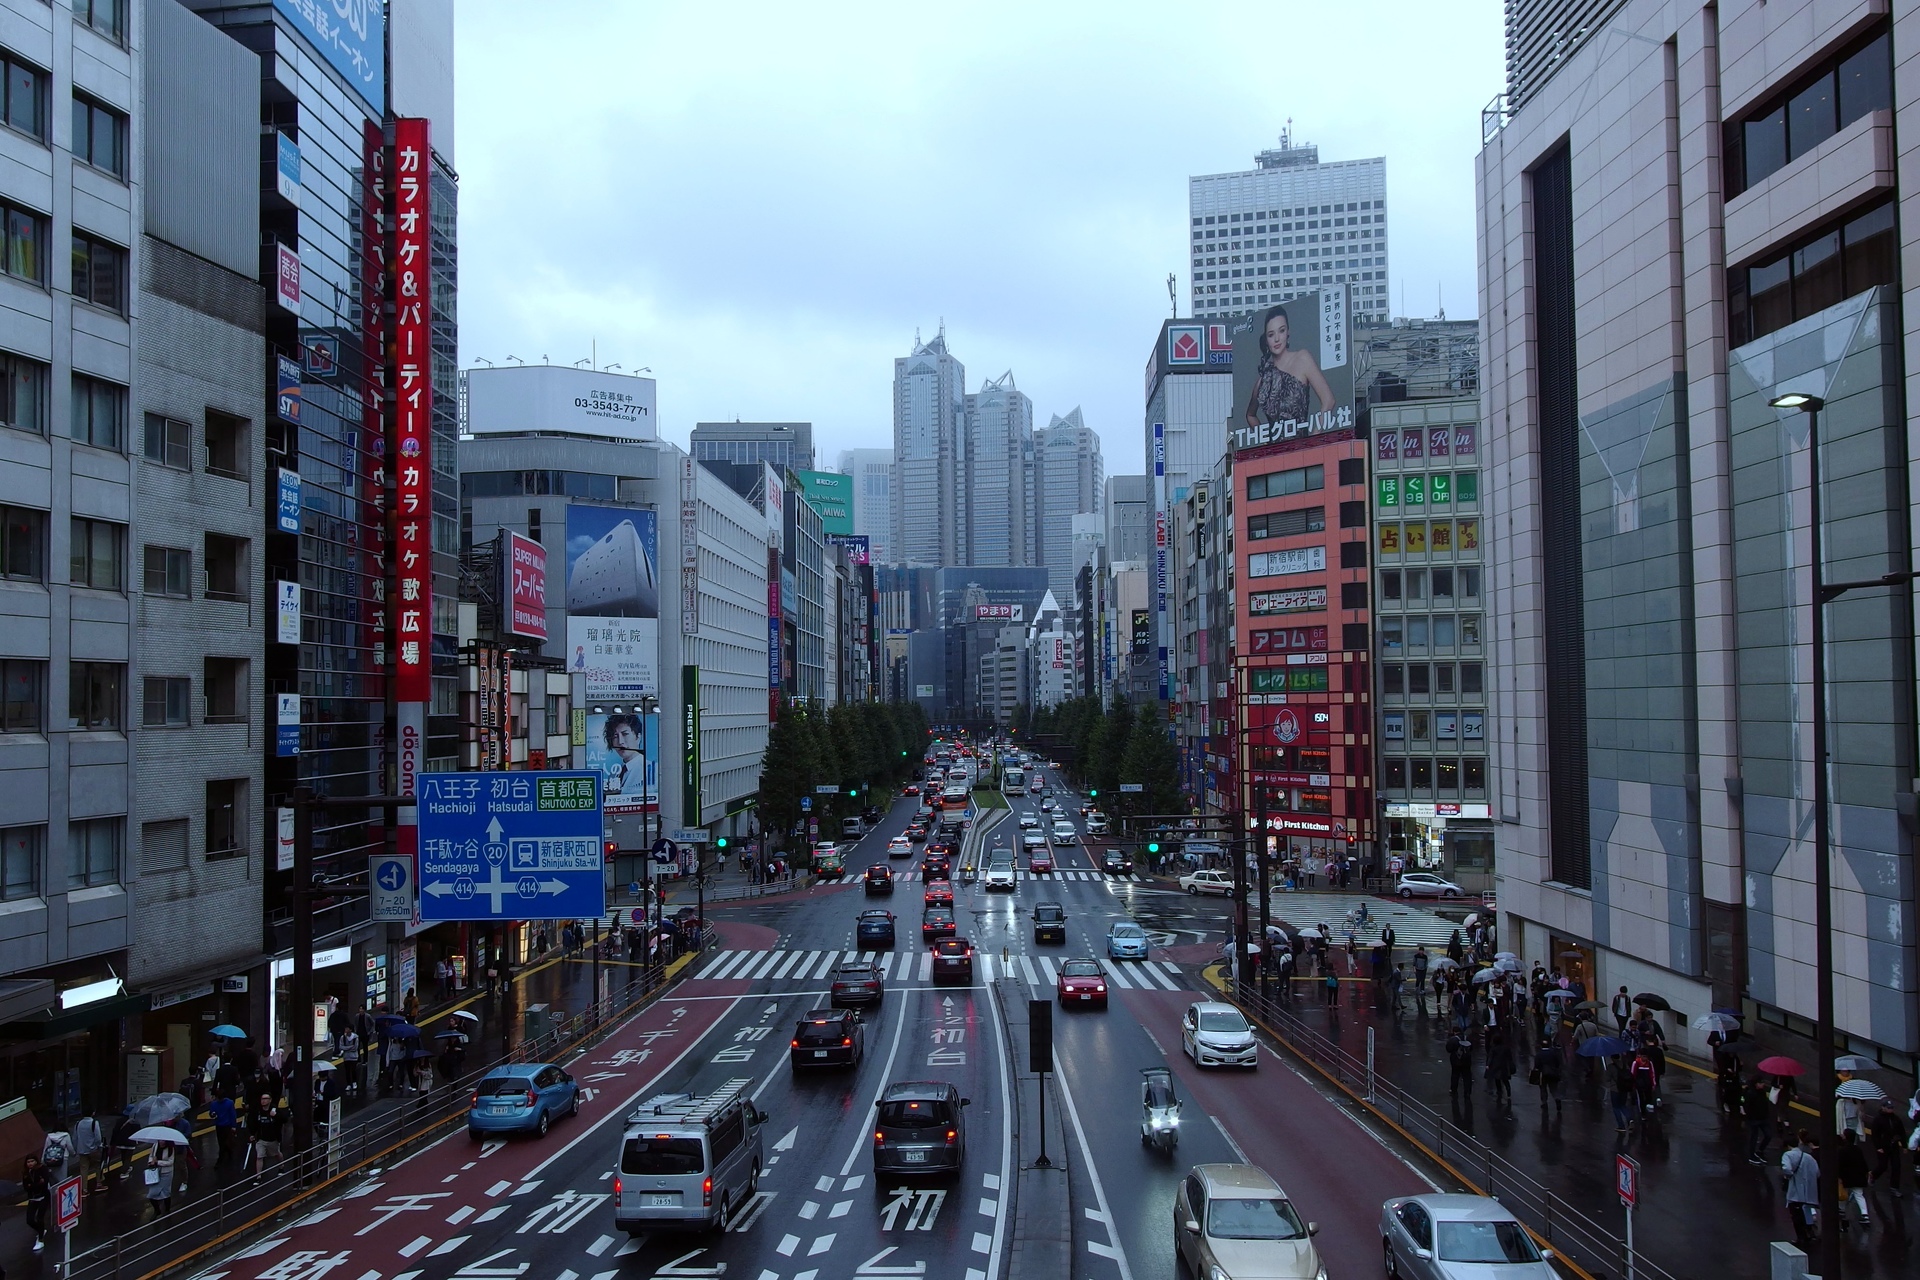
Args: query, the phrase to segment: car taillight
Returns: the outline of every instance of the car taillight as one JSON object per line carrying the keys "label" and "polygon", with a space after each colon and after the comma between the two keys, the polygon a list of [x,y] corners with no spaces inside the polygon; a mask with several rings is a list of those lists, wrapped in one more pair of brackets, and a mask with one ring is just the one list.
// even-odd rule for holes
{"label": "car taillight", "polygon": [[849,1035],[848,1037],[843,1037],[842,1047],[850,1047],[852,1043],[852,1039]]}
{"label": "car taillight", "polygon": [[479,1095],[476,1089],[470,1100],[470,1109],[477,1108],[479,1100]]}
{"label": "car taillight", "polygon": [[873,1135],[876,1145],[884,1144],[884,1134],[877,1130]]}
{"label": "car taillight", "polygon": [[957,1131],[953,1129],[946,1130],[946,1141],[948,1145],[952,1145],[956,1142],[957,1136]]}
{"label": "car taillight", "polygon": [[790,1041],[790,1048],[799,1048],[799,1042],[797,1038]]}
{"label": "car taillight", "polygon": [[620,1177],[616,1175],[613,1181],[613,1189],[612,1187],[614,1206],[617,1208],[621,1206],[622,1183]]}
{"label": "car taillight", "polygon": [[525,1105],[532,1107],[536,1105],[538,1100],[535,1092],[530,1087],[525,1096],[526,1101]]}
{"label": "car taillight", "polygon": [[711,1206],[712,1180],[710,1176],[703,1181],[703,1207]]}

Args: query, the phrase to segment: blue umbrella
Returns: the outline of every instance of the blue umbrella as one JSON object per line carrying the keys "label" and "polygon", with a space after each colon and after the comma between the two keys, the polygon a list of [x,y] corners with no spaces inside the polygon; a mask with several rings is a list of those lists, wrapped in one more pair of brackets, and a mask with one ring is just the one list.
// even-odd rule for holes
{"label": "blue umbrella", "polygon": [[1624,1039],[1619,1037],[1595,1036],[1581,1043],[1577,1050],[1577,1055],[1585,1057],[1604,1057],[1621,1055],[1630,1051],[1632,1046]]}
{"label": "blue umbrella", "polygon": [[390,1040],[417,1040],[421,1038],[422,1033],[420,1028],[402,1021],[387,1025],[384,1029],[384,1033]]}
{"label": "blue umbrella", "polygon": [[240,1028],[231,1024],[220,1024],[211,1029],[210,1034],[216,1037],[230,1039],[246,1039],[246,1033]]}

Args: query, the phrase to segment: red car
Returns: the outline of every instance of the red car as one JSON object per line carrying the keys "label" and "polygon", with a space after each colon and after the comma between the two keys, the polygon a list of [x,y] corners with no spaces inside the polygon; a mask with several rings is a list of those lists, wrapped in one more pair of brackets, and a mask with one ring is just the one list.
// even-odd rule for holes
{"label": "red car", "polygon": [[925,906],[939,905],[951,908],[954,898],[951,883],[947,881],[939,881],[928,884],[924,896]]}
{"label": "red car", "polygon": [[1029,873],[1051,873],[1054,868],[1050,850],[1043,846],[1034,850],[1029,857]]}
{"label": "red car", "polygon": [[917,784],[909,783],[903,789],[902,794],[906,796],[918,796],[920,793],[920,788]]}
{"label": "red car", "polygon": [[1108,1000],[1106,977],[1098,961],[1093,959],[1077,959],[1062,962],[1057,982],[1058,1001],[1062,1008],[1081,1006],[1107,1008]]}

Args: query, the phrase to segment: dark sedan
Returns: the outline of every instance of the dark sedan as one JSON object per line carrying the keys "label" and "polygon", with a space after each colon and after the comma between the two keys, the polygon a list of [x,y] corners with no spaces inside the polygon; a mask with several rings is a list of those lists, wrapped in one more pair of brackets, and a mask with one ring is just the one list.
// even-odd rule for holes
{"label": "dark sedan", "polygon": [[874,864],[868,868],[864,876],[865,892],[868,896],[879,895],[891,895],[894,887],[894,879],[890,868],[884,864]]}
{"label": "dark sedan", "polygon": [[843,962],[835,972],[830,988],[830,1002],[834,1007],[878,1005],[883,1001],[884,985],[878,965],[870,959],[862,958]]}
{"label": "dark sedan", "polygon": [[930,945],[944,937],[952,937],[957,931],[953,911],[947,908],[928,908],[923,915],[922,933],[924,942]]}
{"label": "dark sedan", "polygon": [[862,912],[856,921],[856,946],[857,950],[882,949],[891,950],[896,944],[895,917],[891,912],[876,909]]}
{"label": "dark sedan", "polygon": [[973,980],[973,948],[969,942],[956,936],[940,938],[933,946],[932,980],[936,985],[946,982],[956,982],[969,986]]}
{"label": "dark sedan", "polygon": [[937,857],[930,854],[923,861],[921,870],[924,882],[951,880],[951,862],[944,856]]}
{"label": "dark sedan", "polygon": [[1119,849],[1109,848],[1102,857],[1102,870],[1108,875],[1131,874],[1133,870],[1133,860],[1129,854]]}

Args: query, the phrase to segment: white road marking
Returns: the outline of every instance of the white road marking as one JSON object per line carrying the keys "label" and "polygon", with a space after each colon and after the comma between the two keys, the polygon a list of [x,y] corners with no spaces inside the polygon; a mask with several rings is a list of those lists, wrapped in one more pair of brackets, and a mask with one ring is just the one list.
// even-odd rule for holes
{"label": "white road marking", "polygon": [[742,960],[747,952],[727,950],[722,952],[696,976],[705,979],[716,979],[722,977],[724,973]]}
{"label": "white road marking", "polygon": [[783,1236],[781,1241],[776,1247],[776,1251],[783,1256],[791,1256],[800,1243],[800,1239],[797,1235],[788,1234]]}
{"label": "white road marking", "polygon": [[446,1176],[440,1181],[444,1184],[456,1181],[459,1175],[457,1172]]}
{"label": "white road marking", "polygon": [[810,979],[817,981],[823,978],[834,966],[837,957],[831,952],[826,952],[818,968],[812,971]]}
{"label": "white road marking", "polygon": [[842,1187],[843,1191],[854,1191],[863,1186],[867,1176],[863,1174],[857,1174],[846,1178]]}
{"label": "white road marking", "polygon": [[990,1251],[992,1244],[992,1238],[989,1234],[977,1232],[973,1234],[971,1247],[973,1251],[979,1253],[986,1253]]}
{"label": "white road marking", "polygon": [[776,979],[785,978],[794,965],[800,961],[803,953],[795,951],[788,953],[785,960],[780,964],[771,976]]}
{"label": "white road marking", "polygon": [[1001,1186],[1001,1180],[1000,1175],[993,1173],[985,1173],[982,1178],[982,1185],[989,1190],[999,1190]]}
{"label": "white road marking", "polygon": [[1088,1251],[1098,1256],[1119,1260],[1120,1252],[1112,1246],[1096,1241],[1089,1240],[1086,1245]]}
{"label": "white road marking", "polygon": [[585,1251],[591,1256],[600,1257],[614,1242],[614,1237],[610,1235],[601,1235]]}
{"label": "white road marking", "polygon": [[823,1192],[831,1192],[833,1188],[834,1180],[831,1176],[825,1175],[821,1175],[816,1180],[815,1186],[817,1191]]}
{"label": "white road marking", "polygon": [[759,963],[750,974],[743,972],[737,976],[744,976],[756,981],[766,976],[780,960],[783,953],[776,951],[768,954],[763,962]]}
{"label": "white road marking", "polygon": [[[1093,1187],[1098,1208],[1104,1222],[1111,1223],[1111,1209],[1094,1159],[1065,1074],[1056,1074],[1059,1085],[1059,1094],[1066,1107],[1089,1178]],[[1119,1269],[1121,1280],[1134,1280],[1124,1250],[1116,1249],[1113,1258]]]}
{"label": "white road marking", "polygon": [[998,1200],[982,1196],[979,1203],[978,1212],[986,1216],[994,1216],[998,1210]]}
{"label": "white road marking", "polygon": [[[880,1082],[868,1107],[877,1105],[879,1093],[892,1078],[892,1071],[906,1021],[903,1011],[896,1010],[894,1017],[896,1026],[887,1057],[878,1078]],[[865,1122],[866,1113],[865,1109],[861,1113],[861,1128],[840,1171],[841,1176],[847,1176],[862,1150],[867,1148],[870,1141]]]}
{"label": "white road marking", "polygon": [[287,1237],[278,1237],[263,1242],[237,1255],[236,1259],[244,1259],[258,1256],[277,1248],[287,1242]]}
{"label": "white road marking", "polygon": [[1120,966],[1113,960],[1109,958],[1102,958],[1101,963],[1108,973],[1110,983],[1122,989],[1131,989],[1134,984],[1123,972]]}
{"label": "white road marking", "polygon": [[830,1250],[836,1238],[836,1233],[829,1233],[815,1239],[809,1247],[807,1257],[816,1256]]}
{"label": "white road marking", "polygon": [[490,1197],[497,1197],[513,1184],[508,1180],[502,1180],[497,1182],[487,1189],[485,1194]]}
{"label": "white road marking", "polygon": [[564,1269],[555,1280],[578,1280],[578,1273],[570,1269]]}
{"label": "white road marking", "polygon": [[1050,956],[1038,956],[1039,965],[1044,973],[1046,986],[1057,986],[1058,976]]}
{"label": "white road marking", "polygon": [[613,1254],[616,1259],[637,1252],[641,1245],[641,1239],[631,1237]]}
{"label": "white road marking", "polygon": [[850,1199],[838,1202],[833,1206],[828,1215],[830,1219],[844,1217],[851,1210],[854,1201]]}
{"label": "white road marking", "polygon": [[431,1237],[421,1236],[411,1242],[397,1251],[400,1256],[411,1258],[432,1243]]}
{"label": "white road marking", "polygon": [[427,1257],[436,1257],[443,1256],[454,1251],[471,1237],[462,1235],[453,1237],[438,1246],[428,1253]]}
{"label": "white road marking", "polygon": [[1244,1151],[1224,1125],[1217,1115],[1210,1114],[1209,1118],[1232,1150],[1240,1163],[1250,1163]]}
{"label": "white road marking", "polygon": [[611,1280],[618,1275],[618,1270],[610,1270],[597,1273],[590,1280]]}
{"label": "white road marking", "polygon": [[918,970],[918,981],[923,983],[930,982],[932,974],[932,952],[928,951],[921,954]]}
{"label": "white road marking", "polygon": [[501,1205],[487,1210],[474,1219],[476,1225],[494,1220],[503,1215],[508,1211],[509,1206]]}
{"label": "white road marking", "polygon": [[334,1215],[339,1211],[337,1207],[332,1207],[319,1210],[307,1216],[294,1224],[296,1228],[312,1226],[317,1224]]}
{"label": "white road marking", "polygon": [[1108,1219],[1102,1212],[1091,1206],[1086,1206],[1084,1209],[1085,1216],[1091,1220],[1104,1225],[1108,1225]]}
{"label": "white road marking", "polygon": [[1025,981],[1030,986],[1036,987],[1041,985],[1036,975],[1032,964],[1028,956],[1023,953],[1017,957],[1018,963]]}
{"label": "white road marking", "polygon": [[518,1196],[530,1193],[542,1184],[540,1179],[533,1179],[518,1185],[511,1194],[515,1196]]}
{"label": "white road marking", "polygon": [[818,1202],[809,1200],[803,1203],[798,1213],[798,1218],[809,1221],[816,1217],[820,1207]]}
{"label": "white road marking", "polygon": [[458,1225],[475,1212],[473,1206],[463,1206],[445,1219],[449,1225]]}

